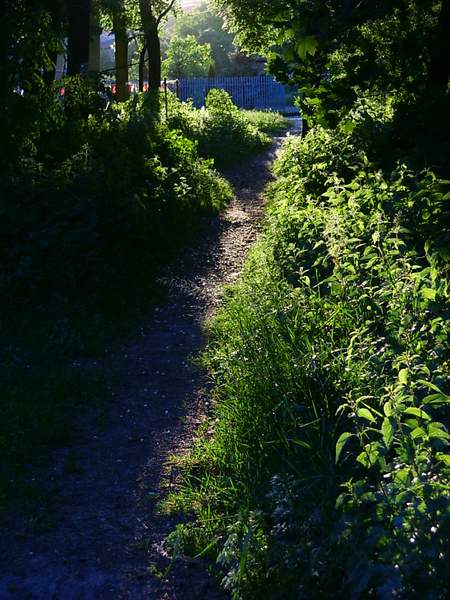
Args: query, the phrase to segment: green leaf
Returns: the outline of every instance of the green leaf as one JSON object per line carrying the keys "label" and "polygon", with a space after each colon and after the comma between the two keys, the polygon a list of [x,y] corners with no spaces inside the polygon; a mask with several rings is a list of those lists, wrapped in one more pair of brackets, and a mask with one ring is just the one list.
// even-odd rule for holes
{"label": "green leaf", "polygon": [[401,384],[407,385],[408,381],[408,376],[409,372],[408,369],[404,368],[405,369],[401,369],[398,374],[398,379]]}
{"label": "green leaf", "polygon": [[391,417],[393,413],[392,410],[392,406],[390,402],[386,402],[383,407],[383,411],[386,416],[387,417]]}
{"label": "green leaf", "polygon": [[450,455],[442,453],[437,453],[436,455],[436,459],[445,463],[446,465],[446,466],[450,467]]}
{"label": "green leaf", "polygon": [[[419,383],[441,394],[443,394],[443,392],[434,384],[425,380],[419,379],[418,382]],[[448,399],[450,399],[450,396],[447,396]]]}
{"label": "green leaf", "polygon": [[311,449],[312,448],[310,444],[302,440],[298,439],[291,439],[290,441],[295,444],[299,446],[303,447],[307,449]]}
{"label": "green leaf", "polygon": [[423,410],[415,407],[409,407],[404,410],[403,414],[415,416],[419,418],[424,420],[431,421],[431,417]]}
{"label": "green leaf", "polygon": [[353,434],[349,432],[344,432],[338,439],[336,445],[336,455],[335,462],[337,463],[339,459],[340,455],[347,440],[354,435],[355,434]]}
{"label": "green leaf", "polygon": [[436,439],[449,440],[450,436],[441,423],[431,423],[428,427],[428,434],[430,438]]}
{"label": "green leaf", "polygon": [[365,408],[362,408],[357,411],[357,415],[361,418],[363,418],[373,423],[377,420],[375,418],[369,409]]}
{"label": "green leaf", "polygon": [[375,464],[381,455],[381,445],[375,442],[371,442],[365,446],[365,448],[358,456],[356,460],[365,467],[369,468],[375,465]]}
{"label": "green leaf", "polygon": [[249,546],[251,539],[253,535],[253,531],[252,528],[249,528],[246,533],[243,539],[241,546],[241,551],[239,571],[241,576],[244,572],[245,568],[249,555]]}
{"label": "green leaf", "polygon": [[344,134],[348,134],[352,133],[356,126],[356,123],[355,123],[351,121],[348,121],[340,125],[340,129]]}
{"label": "green leaf", "polygon": [[300,39],[299,43],[297,45],[297,51],[301,59],[305,60],[308,55],[314,56],[316,53],[318,44],[317,39],[313,36],[307,36]]}
{"label": "green leaf", "polygon": [[436,290],[435,290],[431,288],[423,288],[422,291],[422,295],[425,299],[433,301],[436,299]]}
{"label": "green leaf", "polygon": [[437,406],[443,406],[449,404],[450,404],[450,397],[442,393],[437,393],[426,396],[423,400],[422,399],[423,404],[427,404]]}
{"label": "green leaf", "polygon": [[384,418],[382,426],[382,433],[384,442],[387,448],[389,448],[392,443],[394,435],[394,433],[393,420],[389,418]]}
{"label": "green leaf", "polygon": [[415,428],[414,428],[410,435],[412,436],[410,437],[414,440],[421,438],[425,438],[427,435],[426,431],[421,427],[417,427]]}

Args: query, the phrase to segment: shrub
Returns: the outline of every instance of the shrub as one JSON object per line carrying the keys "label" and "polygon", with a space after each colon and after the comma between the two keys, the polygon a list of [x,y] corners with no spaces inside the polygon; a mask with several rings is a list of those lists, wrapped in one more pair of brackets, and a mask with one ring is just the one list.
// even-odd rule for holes
{"label": "shrub", "polygon": [[214,159],[216,165],[220,168],[228,167],[261,150],[270,143],[270,138],[248,119],[245,113],[239,110],[233,103],[228,93],[224,90],[212,89],[207,96],[205,110],[194,109],[191,103],[181,103],[172,95],[170,100],[168,124],[171,129],[179,129],[185,135],[198,143],[198,151],[201,156]]}
{"label": "shrub", "polygon": [[[156,266],[189,237],[189,232],[201,213],[218,210],[231,196],[230,186],[213,171],[211,162],[199,158],[193,142],[162,125],[148,124],[142,101],[138,98],[109,112],[104,111],[87,119],[64,122],[37,157],[23,162],[13,175],[5,179],[0,195],[0,211],[2,216],[0,249],[3,259],[0,289],[3,299],[3,323],[20,322],[25,314],[50,314],[77,312],[83,306],[94,312],[122,297],[127,289],[136,291]],[[64,148],[65,136],[69,136],[68,149]]]}

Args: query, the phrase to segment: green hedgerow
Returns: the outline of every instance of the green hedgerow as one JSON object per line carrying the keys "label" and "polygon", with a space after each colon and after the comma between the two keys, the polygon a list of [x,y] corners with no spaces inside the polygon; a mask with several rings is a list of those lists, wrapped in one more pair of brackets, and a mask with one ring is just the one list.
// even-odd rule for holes
{"label": "green hedgerow", "polygon": [[225,577],[223,582],[235,598],[340,597],[447,598],[449,591],[447,568],[450,533],[449,381],[450,313],[448,184],[430,172],[415,173],[400,165],[388,174],[378,171],[368,159],[352,127],[332,131],[316,128],[304,140],[290,138],[274,166],[275,180],[268,190],[269,205],[265,232],[250,257],[241,281],[230,289],[223,308],[211,324],[211,340],[204,359],[214,383],[215,405],[211,425],[201,433],[192,453],[184,459],[184,477],[179,494],[169,500],[172,506],[195,511],[197,552],[212,546]]}

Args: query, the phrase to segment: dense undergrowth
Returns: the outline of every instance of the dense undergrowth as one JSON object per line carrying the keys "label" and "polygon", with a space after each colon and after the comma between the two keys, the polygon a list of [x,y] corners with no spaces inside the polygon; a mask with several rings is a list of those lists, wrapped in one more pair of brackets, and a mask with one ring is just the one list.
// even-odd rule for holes
{"label": "dense undergrowth", "polygon": [[[213,171],[211,161],[199,159],[193,142],[163,125],[149,122],[142,99],[138,97],[126,104],[93,114],[87,119],[70,118],[53,128],[42,142],[34,157],[23,161],[2,186],[0,204],[2,208],[1,252],[3,259],[0,290],[4,299],[2,319],[5,327],[19,329],[29,325],[28,314],[34,322],[42,317],[47,337],[68,335],[67,345],[77,350],[76,330],[86,314],[108,314],[111,307],[120,313],[149,278],[149,274],[177,248],[188,239],[200,213],[218,210],[231,196],[230,186]],[[64,327],[64,320],[73,320],[73,327]],[[49,328],[47,315],[55,320]]]}
{"label": "dense undergrowth", "polygon": [[268,190],[269,205],[265,232],[250,257],[241,282],[230,289],[225,304],[211,325],[211,339],[205,360],[213,381],[216,402],[213,417],[201,433],[191,454],[178,459],[182,468],[181,490],[169,498],[166,508],[187,510],[196,515],[192,525],[181,525],[171,537],[187,551],[215,557],[224,574],[223,583],[235,598],[446,598],[450,592],[447,568],[450,536],[449,375],[450,350],[449,276],[450,242],[449,183],[428,171],[414,171],[402,164],[382,170],[366,156],[380,138],[368,134],[368,122],[374,133],[390,126],[390,110],[382,107],[377,118],[363,101],[335,131],[316,127],[303,139],[290,137],[274,167],[275,181]]}
{"label": "dense undergrowth", "polygon": [[271,140],[268,134],[275,134],[287,129],[290,121],[276,112],[250,111],[241,111],[234,105],[230,96],[225,90],[213,89],[209,93],[206,99],[206,105],[204,109],[195,109],[191,102],[181,103],[174,95],[170,96],[168,115],[168,123],[170,127],[180,130],[183,134],[197,142],[198,146],[198,151],[201,156],[213,158],[218,168],[229,167],[260,151],[270,144]]}
{"label": "dense undergrowth", "polygon": [[[7,168],[0,193],[2,270],[0,284],[3,308],[0,325],[5,338],[24,336],[42,346],[42,335],[53,346],[77,351],[96,344],[92,331],[107,328],[111,318],[117,321],[144,297],[144,305],[155,292],[150,274],[191,239],[201,215],[222,208],[231,197],[231,187],[214,169],[214,164],[229,166],[262,149],[271,140],[263,131],[277,131],[286,126],[286,120],[275,113],[239,112],[225,92],[214,90],[209,94],[207,111],[200,111],[171,97],[168,121],[155,119],[155,110],[141,94],[126,103],[102,108],[78,80],[66,82],[65,110],[55,106],[46,126],[35,138],[31,135],[19,158]],[[92,318],[87,328],[83,329],[86,313]]]}

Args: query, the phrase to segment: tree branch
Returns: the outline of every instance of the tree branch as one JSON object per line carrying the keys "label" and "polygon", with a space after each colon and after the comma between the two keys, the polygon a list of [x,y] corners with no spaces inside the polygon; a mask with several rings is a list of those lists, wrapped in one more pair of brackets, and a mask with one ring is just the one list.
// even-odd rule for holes
{"label": "tree branch", "polygon": [[171,0],[171,1],[168,6],[159,16],[156,21],[158,26],[159,26],[162,20],[165,16],[167,16],[174,6],[176,0]]}

